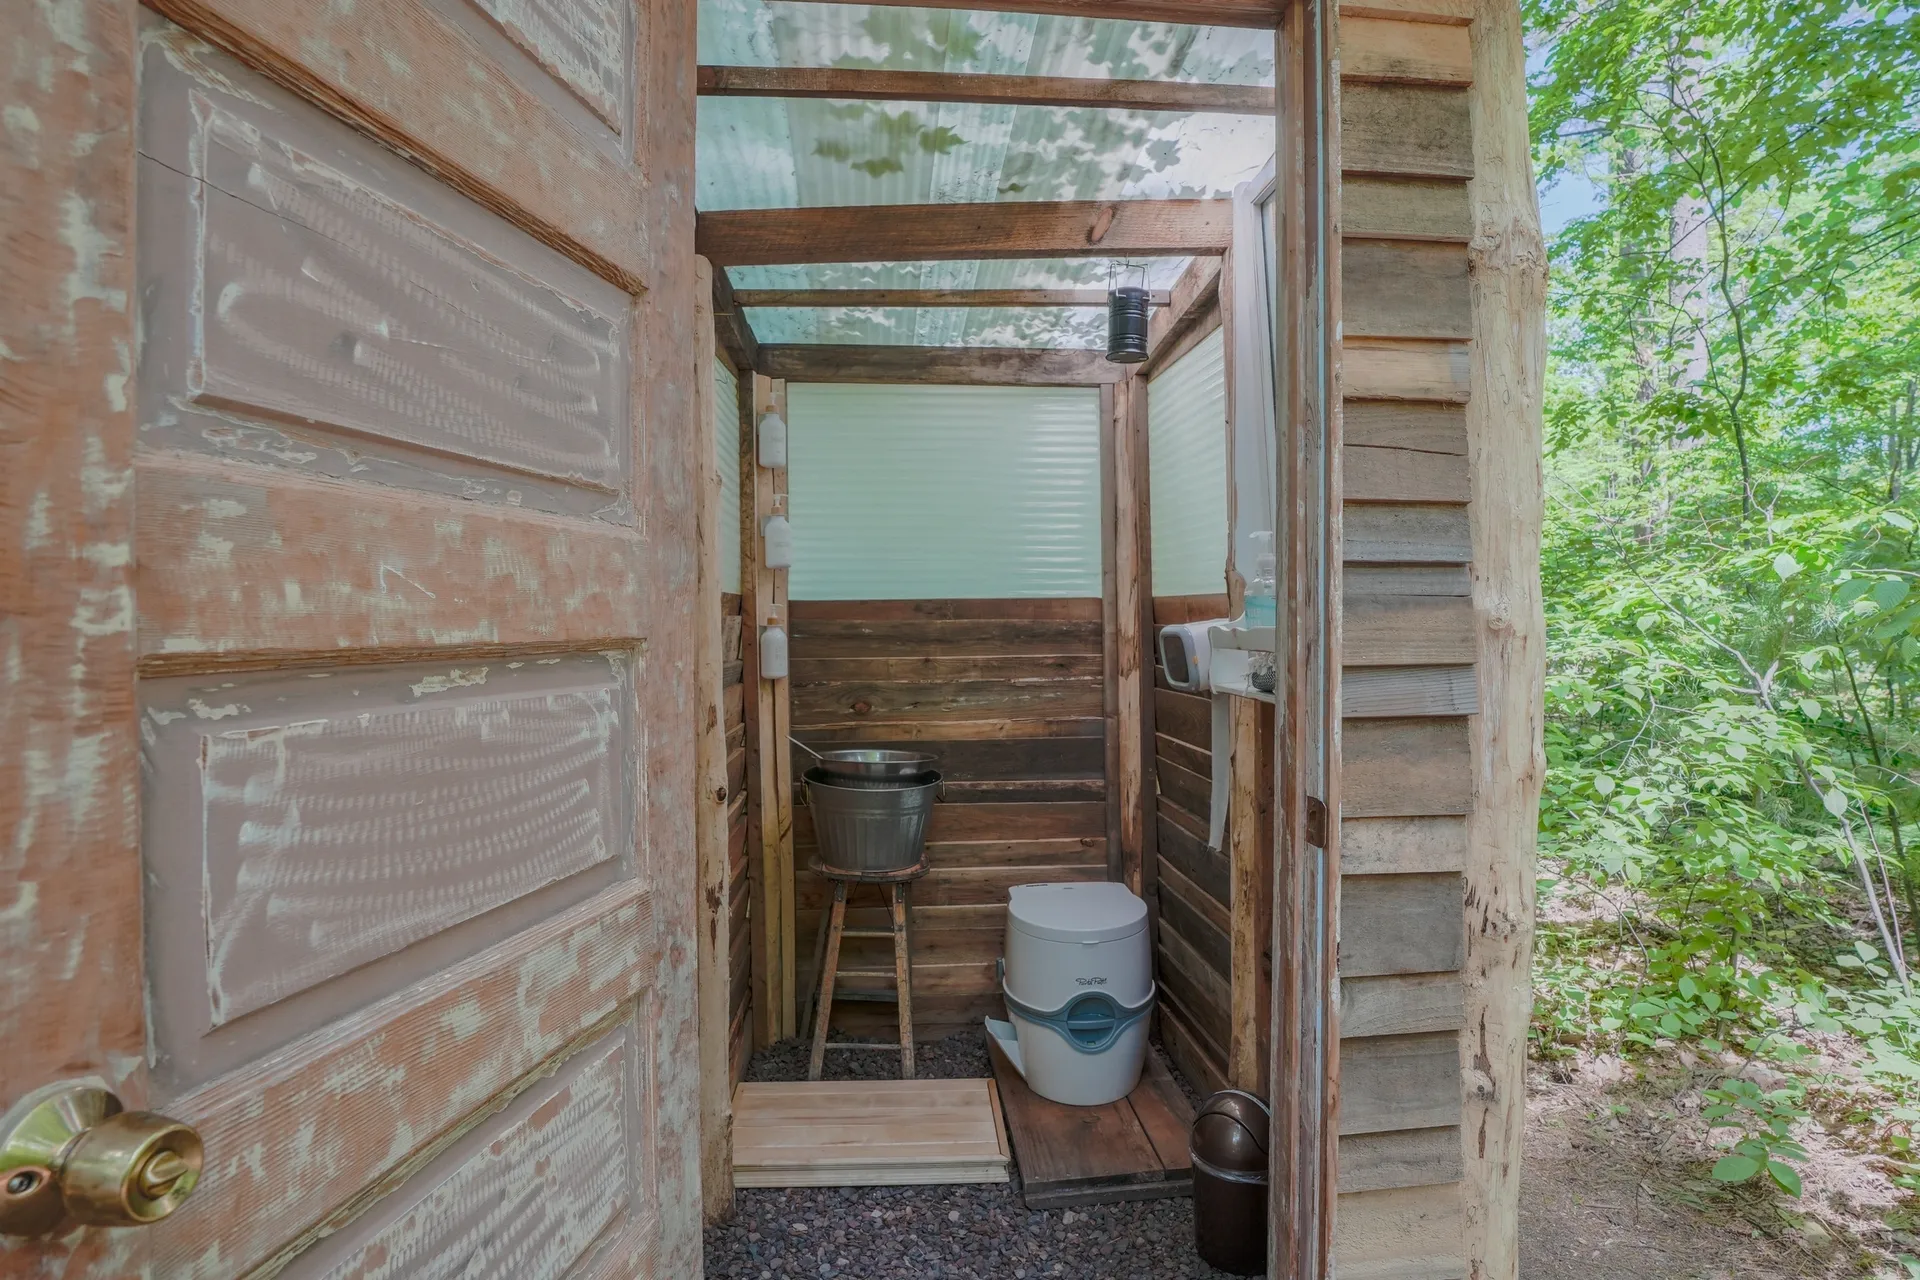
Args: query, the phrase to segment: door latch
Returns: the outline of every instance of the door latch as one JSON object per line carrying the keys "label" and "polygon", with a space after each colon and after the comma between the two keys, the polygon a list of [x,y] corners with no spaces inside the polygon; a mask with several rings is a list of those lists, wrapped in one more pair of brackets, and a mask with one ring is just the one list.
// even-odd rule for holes
{"label": "door latch", "polygon": [[200,1178],[204,1160],[201,1139],[190,1126],[150,1112],[125,1111],[114,1093],[90,1081],[48,1086],[23,1099],[0,1122],[0,1234],[18,1236],[43,1235],[67,1220],[94,1226],[140,1226],[165,1218],[191,1195]]}

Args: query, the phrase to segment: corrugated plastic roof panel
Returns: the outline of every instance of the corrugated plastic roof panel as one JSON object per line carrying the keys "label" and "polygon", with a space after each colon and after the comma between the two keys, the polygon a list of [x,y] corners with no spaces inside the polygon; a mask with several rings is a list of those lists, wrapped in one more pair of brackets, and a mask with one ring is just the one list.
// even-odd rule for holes
{"label": "corrugated plastic roof panel", "polygon": [[[701,210],[982,201],[1222,197],[1256,174],[1274,150],[1272,117],[1006,106],[709,97],[699,103],[697,198]],[[1273,84],[1271,32],[1031,15],[774,0],[700,0],[700,60],[704,64],[852,68]],[[1097,311],[1052,309],[756,310],[748,316],[760,341],[1098,347],[1104,343],[1104,317]],[[1099,259],[827,265],[731,269],[735,288],[949,288],[1105,286],[1110,264]],[[1186,265],[1176,258],[1149,263],[1151,287],[1166,288]]]}

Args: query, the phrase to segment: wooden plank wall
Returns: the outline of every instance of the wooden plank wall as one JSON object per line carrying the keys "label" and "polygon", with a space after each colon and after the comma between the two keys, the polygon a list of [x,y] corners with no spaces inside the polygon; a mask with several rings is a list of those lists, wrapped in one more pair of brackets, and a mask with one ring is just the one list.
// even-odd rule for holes
{"label": "wooden plank wall", "polygon": [[[1468,729],[1477,705],[1475,612],[1469,594],[1468,344],[1473,337],[1469,286],[1472,36],[1462,13],[1422,12],[1406,19],[1342,14],[1345,489],[1343,803],[1340,947],[1341,1093],[1337,1257],[1342,1277],[1465,1278],[1462,1113],[1469,1081],[1462,1053],[1466,816],[1474,799]],[[1445,9],[1454,0],[1424,0],[1419,9]]]}
{"label": "wooden plank wall", "polygon": [[[795,737],[814,747],[842,744],[924,748],[939,757],[948,787],[929,828],[930,873],[913,887],[913,1009],[917,1035],[931,1039],[1003,1014],[995,966],[1003,948],[1005,909],[1009,887],[1029,881],[1106,880],[1109,836],[1102,601],[1089,599],[792,601],[792,721]],[[801,992],[813,991],[818,927],[827,884],[807,867],[816,852],[810,815],[801,805],[795,809],[796,927]],[[843,988],[891,989],[891,944],[875,939],[848,939],[839,964]],[[880,1039],[894,1036],[892,1005],[847,1003],[836,1006],[834,1026]],[[885,927],[877,907],[849,911],[849,925]],[[800,778],[811,759],[796,749],[793,769]]]}
{"label": "wooden plank wall", "polygon": [[1158,847],[1156,963],[1160,994],[1157,1016],[1161,1042],[1187,1079],[1204,1094],[1227,1087],[1231,977],[1230,869],[1226,852],[1207,847],[1212,779],[1211,698],[1172,690],[1159,660],[1158,631],[1168,625],[1226,616],[1230,608],[1227,595],[1154,598],[1154,735],[1151,765],[1156,788],[1155,818]]}
{"label": "wooden plank wall", "polygon": [[729,1016],[731,1076],[736,1082],[744,1077],[746,1064],[755,1046],[751,1018],[752,969],[748,843],[747,759],[742,598],[730,592],[722,596],[723,716],[726,750],[727,829],[730,974]]}

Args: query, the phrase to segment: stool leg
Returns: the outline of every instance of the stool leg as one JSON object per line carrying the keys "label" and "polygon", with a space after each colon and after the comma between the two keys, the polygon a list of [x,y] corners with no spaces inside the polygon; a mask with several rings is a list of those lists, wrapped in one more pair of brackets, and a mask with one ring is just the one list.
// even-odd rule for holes
{"label": "stool leg", "polygon": [[[825,946],[831,921],[832,913],[830,909],[822,908],[816,932],[814,955],[815,961],[814,986],[802,993],[799,1004],[802,1009],[813,1009],[817,1015],[818,1007],[818,993],[820,969],[825,957]],[[806,1034],[810,1039],[813,1033],[810,1026]]]}
{"label": "stool leg", "polygon": [[891,916],[894,940],[899,1029],[902,1059],[902,1080],[915,1079],[915,1065],[911,999],[911,976],[909,942],[907,930],[907,886],[903,884],[892,885]]}
{"label": "stool leg", "polygon": [[813,1041],[810,1058],[808,1079],[815,1082],[821,1079],[833,998],[839,952],[842,940],[847,902],[847,883],[836,880],[831,911],[831,920],[823,955],[821,975],[817,995]]}

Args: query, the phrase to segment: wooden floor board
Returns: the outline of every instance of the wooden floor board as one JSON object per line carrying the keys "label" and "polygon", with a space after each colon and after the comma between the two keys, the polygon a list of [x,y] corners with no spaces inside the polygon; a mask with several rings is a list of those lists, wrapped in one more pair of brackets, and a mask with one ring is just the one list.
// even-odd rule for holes
{"label": "wooden floor board", "polygon": [[1021,1177],[1022,1196],[1028,1208],[1036,1210],[1129,1200],[1190,1195],[1191,1175],[1186,1137],[1192,1121],[1192,1110],[1157,1053],[1151,1050],[1139,1084],[1127,1098],[1099,1107],[1074,1107],[1051,1102],[1034,1093],[996,1045],[990,1049],[1007,1131]]}
{"label": "wooden floor board", "polygon": [[857,1186],[1008,1182],[1010,1155],[992,1080],[915,1080],[740,1084],[735,1091],[733,1117],[735,1184],[741,1187]]}

